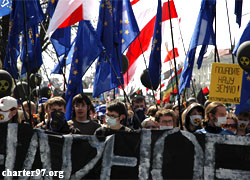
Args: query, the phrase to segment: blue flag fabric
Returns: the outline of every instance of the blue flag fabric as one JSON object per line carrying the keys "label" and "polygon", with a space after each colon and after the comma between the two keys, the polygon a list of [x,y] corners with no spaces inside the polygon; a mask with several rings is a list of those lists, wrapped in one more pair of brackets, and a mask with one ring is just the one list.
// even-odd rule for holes
{"label": "blue flag fabric", "polygon": [[29,68],[30,72],[35,71],[37,71],[43,63],[42,58],[42,52],[39,34],[37,25],[32,25],[34,26],[30,26],[28,30],[27,28],[27,32],[28,38],[27,36],[28,59],[26,59],[26,49],[24,36],[23,35],[22,46],[22,51],[21,56],[20,58],[23,64],[22,65],[21,73],[22,75],[29,71],[28,70],[27,68]]}
{"label": "blue flag fabric", "polygon": [[242,8],[243,0],[235,0],[235,9],[234,13],[236,16],[236,21],[238,24],[240,28],[241,25],[242,12]]}
{"label": "blue flag fabric", "polygon": [[[10,73],[11,73],[14,78],[18,78],[17,59],[20,53],[19,38],[19,33],[23,31],[24,29],[24,18],[23,1],[16,0],[12,0],[12,9],[10,17],[10,26],[9,33],[8,42],[6,50],[6,55],[5,59],[4,68],[5,69]],[[40,45],[40,40],[37,36],[36,30],[33,29],[36,24],[37,27],[37,24],[41,22],[44,18],[44,16],[39,0],[34,0],[32,1],[25,1],[26,15],[26,26],[28,31],[31,26],[32,28],[32,36],[33,36],[35,33],[36,37],[33,37],[33,41],[29,41],[30,33],[29,35],[27,30],[27,41],[36,45]],[[39,57],[39,51],[35,53],[37,54],[35,55]],[[33,48],[33,45],[28,44],[28,49],[31,45]],[[34,65],[40,64],[38,63],[34,63]]]}
{"label": "blue flag fabric", "polygon": [[113,0],[102,0],[100,4],[99,19],[97,27],[97,32],[105,50],[99,57],[96,68],[96,72],[94,82],[93,97],[96,97],[102,93],[108,91],[117,87],[123,83],[123,76],[122,69],[121,54],[129,45],[136,37],[139,33],[139,29],[134,16],[132,9],[131,4],[129,0],[119,0],[121,1]]}
{"label": "blue flag fabric", "polygon": [[250,92],[249,94],[250,90],[250,73],[249,73],[245,71],[243,71],[242,85],[241,90],[240,104],[238,105],[236,105],[236,109],[235,114],[237,115],[241,112],[243,111],[250,110]]}
{"label": "blue flag fabric", "polygon": [[67,65],[71,63],[72,61],[74,51],[75,47],[75,40],[74,40],[69,51],[62,57],[60,58],[59,63],[56,64],[54,68],[51,72],[51,74],[63,74],[62,70],[64,66],[64,61],[66,66]]}
{"label": "blue flag fabric", "polygon": [[155,24],[154,30],[154,34],[153,36],[151,52],[149,62],[148,72],[150,77],[148,77],[149,82],[151,82],[153,87],[158,87],[160,82],[161,74],[161,41],[162,43],[161,35],[162,17],[162,11],[161,0],[158,0],[158,6]]}
{"label": "blue flag fabric", "polygon": [[192,74],[195,57],[196,51],[196,49],[198,45],[202,45],[197,62],[199,69],[201,66],[203,57],[206,52],[208,44],[209,45],[214,45],[216,44],[215,35],[213,29],[213,21],[215,16],[215,12],[216,0],[203,0],[201,3],[201,7],[197,20],[193,35],[191,40],[190,47],[185,60],[184,64],[184,68],[181,75],[179,87],[179,93],[181,94],[186,87],[190,87],[190,82]]}
{"label": "blue flag fabric", "polygon": [[[12,5],[11,20],[12,25],[11,34],[17,34],[24,30],[24,18],[23,1],[17,0],[13,0]],[[39,0],[33,0],[31,1],[25,1],[26,17],[26,24],[28,24],[30,26],[36,25],[41,22],[44,18],[44,16]]]}
{"label": "blue flag fabric", "polygon": [[13,78],[18,79],[19,75],[18,74],[17,63],[17,59],[20,53],[19,38],[19,36],[17,35],[13,35],[8,37],[8,43],[6,49],[6,55],[5,57],[3,69],[4,69],[9,72],[12,76]]}
{"label": "blue flag fabric", "polygon": [[0,16],[4,16],[10,14],[12,5],[12,0],[0,0]]}
{"label": "blue flag fabric", "polygon": [[233,53],[236,57],[237,51],[238,49],[241,44],[247,41],[250,41],[250,23],[248,23],[241,36],[239,41],[235,47],[233,51]]}
{"label": "blue flag fabric", "polygon": [[65,98],[67,102],[66,120],[70,120],[71,118],[72,104],[72,100],[74,96],[78,94],[83,92],[82,82],[82,78],[83,76],[91,65],[101,52],[102,50],[102,45],[98,38],[94,29],[89,21],[80,21],[77,34],[73,56],[70,73],[69,76]]}
{"label": "blue flag fabric", "polygon": [[[64,54],[66,54],[69,50],[71,46],[71,28],[69,25],[69,27],[57,29],[53,34],[51,37],[51,41],[54,48],[58,57],[59,57]],[[50,17],[51,19],[53,15],[57,4],[58,2],[58,0],[49,0],[47,10],[48,13]]]}

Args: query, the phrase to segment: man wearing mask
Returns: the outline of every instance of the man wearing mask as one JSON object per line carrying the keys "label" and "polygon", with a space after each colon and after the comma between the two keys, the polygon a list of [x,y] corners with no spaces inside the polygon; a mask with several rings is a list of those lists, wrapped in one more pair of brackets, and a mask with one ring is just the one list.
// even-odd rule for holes
{"label": "man wearing mask", "polygon": [[205,112],[205,121],[206,123],[205,128],[201,129],[199,129],[195,132],[198,133],[202,134],[209,133],[219,134],[228,135],[233,135],[233,132],[230,131],[220,127],[224,124],[226,124],[227,118],[226,120],[227,113],[225,105],[219,102],[212,102],[206,107]]}
{"label": "man wearing mask", "polygon": [[137,96],[132,99],[132,108],[134,112],[134,113],[133,117],[129,120],[129,127],[132,129],[137,130],[135,129],[140,129],[141,127],[141,122],[145,119],[147,118],[145,114],[146,110],[146,105],[145,98],[142,96]]}
{"label": "man wearing mask", "polygon": [[48,130],[55,133],[66,134],[71,133],[71,131],[69,127],[65,118],[66,106],[66,102],[63,98],[59,96],[54,96],[56,97],[51,98],[46,102],[47,104],[47,120],[46,118],[45,122],[46,123],[42,122],[35,127],[40,128],[38,127],[42,128],[46,130]]}
{"label": "man wearing mask", "polygon": [[0,99],[0,123],[8,122],[11,123],[18,123],[18,115],[17,110],[18,104],[16,99],[10,96],[6,96]]}
{"label": "man wearing mask", "polygon": [[238,114],[237,129],[237,135],[244,135],[248,134],[249,136],[250,130],[250,111],[243,111]]}
{"label": "man wearing mask", "polygon": [[131,129],[121,124],[121,121],[127,118],[127,110],[124,104],[125,103],[123,103],[119,101],[113,101],[109,103],[106,108],[106,118],[105,116],[106,125],[97,129],[95,132],[95,135],[101,137],[110,135],[114,134],[119,131],[129,132],[133,131]]}
{"label": "man wearing mask", "polygon": [[184,129],[192,133],[194,133],[197,129],[201,129],[202,127],[201,128],[202,121],[204,118],[205,111],[203,106],[199,104],[194,102],[187,107],[182,114],[182,122],[184,126]]}
{"label": "man wearing mask", "polygon": [[176,116],[174,111],[170,109],[162,109],[158,111],[157,110],[155,117],[155,121],[158,122],[159,126],[160,126],[160,130],[165,130],[174,129],[172,128],[176,127]]}

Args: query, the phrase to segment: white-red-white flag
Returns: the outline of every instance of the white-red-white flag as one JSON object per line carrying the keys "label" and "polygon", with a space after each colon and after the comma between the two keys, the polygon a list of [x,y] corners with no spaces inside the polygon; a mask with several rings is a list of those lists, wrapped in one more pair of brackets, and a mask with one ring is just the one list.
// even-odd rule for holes
{"label": "white-red-white flag", "polygon": [[82,20],[91,20],[98,16],[97,15],[99,11],[99,0],[59,0],[48,28],[47,35],[49,37],[51,37],[54,31],[59,28],[62,28],[70,26]]}
{"label": "white-red-white flag", "polygon": [[[126,86],[129,82],[133,81],[133,77],[136,76],[138,80],[138,74],[141,74],[145,67],[143,67],[144,61],[144,56],[147,62],[150,55],[150,47],[153,36],[154,27],[155,23],[155,18],[157,10],[157,1],[153,0],[132,0],[131,2],[132,6],[138,25],[140,29],[140,34],[130,46],[128,49],[126,56],[128,57],[129,63],[129,67],[127,73],[124,74],[124,86]],[[167,55],[167,52],[165,46],[165,44],[167,37],[164,33],[168,32],[170,36],[170,29],[167,29],[167,26],[170,26],[168,21],[171,16],[171,19],[178,17],[174,3],[174,1],[172,0],[169,1],[170,9],[170,15],[169,13],[168,4],[168,0],[162,0],[162,32],[163,32],[162,36],[166,36],[162,38],[162,57],[164,60]],[[143,52],[145,54],[142,54],[142,50]],[[138,84],[137,82],[133,84]]]}

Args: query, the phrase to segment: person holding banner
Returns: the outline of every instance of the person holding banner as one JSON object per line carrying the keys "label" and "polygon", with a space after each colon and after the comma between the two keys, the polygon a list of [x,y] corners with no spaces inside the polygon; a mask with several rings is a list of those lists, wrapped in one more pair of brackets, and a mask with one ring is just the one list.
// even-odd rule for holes
{"label": "person holding banner", "polygon": [[237,125],[238,123],[237,130],[237,135],[246,135],[246,134],[250,135],[249,132],[250,134],[250,112],[248,111],[243,111],[239,113],[238,116],[238,120]]}
{"label": "person holding banner", "polygon": [[95,131],[95,135],[101,137],[109,136],[110,135],[114,134],[119,131],[129,132],[133,132],[132,131],[131,129],[127,127],[122,125],[121,122],[122,120],[127,119],[128,113],[124,103],[123,103],[119,101],[112,101],[107,105],[106,110],[106,118],[105,116],[106,125],[99,128]]}
{"label": "person holding banner", "polygon": [[162,109],[157,111],[155,117],[155,121],[158,122],[158,123],[160,127],[159,129],[162,130],[167,130],[172,129],[176,127],[176,116],[174,111],[170,109]]}
{"label": "person holding banner", "polygon": [[184,126],[186,130],[192,133],[193,133],[197,130],[202,128],[201,125],[204,118],[205,111],[203,106],[202,105],[195,102],[194,102],[188,106],[184,111],[182,114],[182,121]]}
{"label": "person holding banner", "polygon": [[200,129],[196,130],[196,133],[203,134],[210,133],[228,135],[233,135],[233,132],[230,131],[220,127],[224,124],[226,124],[226,114],[227,116],[226,106],[223,104],[219,102],[212,102],[206,107],[205,112],[205,127],[202,129]]}
{"label": "person holding banner", "polygon": [[17,110],[18,104],[16,99],[10,96],[6,96],[0,99],[0,123],[8,122],[11,123],[18,123],[18,112]]}
{"label": "person holding banner", "polygon": [[101,125],[96,122],[93,120],[91,120],[90,114],[90,110],[92,103],[88,96],[84,94],[78,94],[74,96],[72,102],[72,120],[68,121],[68,124],[72,127],[70,128],[74,128],[80,131],[80,134],[87,135],[94,135],[94,133]]}

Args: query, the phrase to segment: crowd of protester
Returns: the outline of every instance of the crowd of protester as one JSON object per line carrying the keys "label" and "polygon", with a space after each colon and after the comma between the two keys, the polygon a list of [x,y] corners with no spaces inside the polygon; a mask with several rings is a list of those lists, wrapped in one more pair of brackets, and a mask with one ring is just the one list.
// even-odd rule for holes
{"label": "crowd of protester", "polygon": [[168,130],[176,128],[193,133],[211,133],[229,135],[240,135],[242,136],[250,134],[250,110],[241,112],[236,116],[233,110],[228,111],[224,103],[216,102],[211,102],[207,101],[204,105],[198,103],[195,98],[190,98],[182,105],[168,103],[162,106],[153,104],[149,105],[146,101],[144,96],[138,94],[132,98],[131,104],[116,100],[111,100],[110,102],[91,100],[86,94],[77,94],[72,100],[71,119],[66,121],[65,114],[67,110],[66,106],[66,102],[64,98],[60,96],[50,97],[40,97],[35,100],[20,102],[13,97],[9,96],[2,97],[0,100],[0,123],[20,123],[29,124],[34,128],[40,128],[50,133],[61,134],[71,134],[94,135],[101,137],[110,135],[120,131],[128,132],[139,131],[142,129],[161,130]]}

